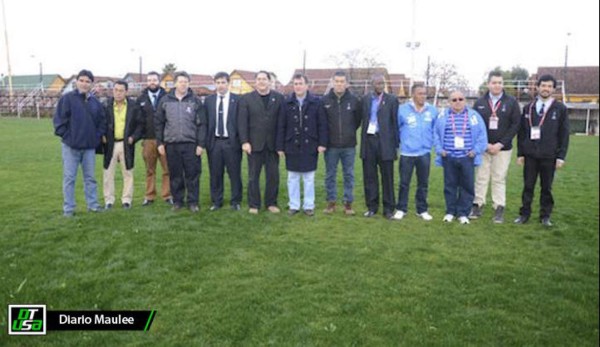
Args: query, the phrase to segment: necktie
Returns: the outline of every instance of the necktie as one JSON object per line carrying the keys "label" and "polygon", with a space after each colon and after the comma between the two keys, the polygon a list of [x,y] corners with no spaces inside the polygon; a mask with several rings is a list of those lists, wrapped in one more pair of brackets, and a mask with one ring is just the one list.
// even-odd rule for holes
{"label": "necktie", "polygon": [[223,117],[224,119],[223,100],[224,96],[219,96],[220,98],[218,108],[218,112],[217,131],[217,136],[221,137],[224,136],[224,124]]}
{"label": "necktie", "polygon": [[156,109],[157,99],[157,93],[153,93],[152,96],[152,105],[154,109]]}
{"label": "necktie", "polygon": [[538,114],[539,117],[542,117],[545,111],[545,103],[542,103],[542,105]]}

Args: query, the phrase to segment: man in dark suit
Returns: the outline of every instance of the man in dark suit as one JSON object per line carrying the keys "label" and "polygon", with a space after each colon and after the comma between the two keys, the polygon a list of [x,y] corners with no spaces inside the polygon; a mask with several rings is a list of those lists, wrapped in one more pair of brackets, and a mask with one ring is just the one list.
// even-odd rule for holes
{"label": "man in dark suit", "polygon": [[364,213],[364,217],[371,217],[377,213],[379,205],[379,180],[377,171],[378,165],[382,178],[384,216],[389,219],[394,215],[394,172],[393,163],[396,158],[399,145],[397,118],[398,102],[396,97],[384,92],[385,84],[383,76],[377,75],[372,78],[373,93],[366,96],[363,101],[363,110],[361,152],[361,158],[363,162],[363,170],[365,199],[368,210]]}
{"label": "man in dark suit", "polygon": [[255,86],[256,90],[243,96],[240,101],[238,120],[239,139],[242,144],[242,150],[248,155],[248,173],[249,177],[248,188],[248,194],[249,212],[256,215],[261,205],[260,187],[259,183],[260,175],[263,165],[266,172],[265,205],[271,213],[279,213],[281,209],[277,208],[277,200],[279,184],[279,157],[276,151],[275,139],[277,131],[277,122],[279,115],[283,112],[284,98],[280,93],[271,90],[271,75],[265,71],[259,71],[255,77]]}
{"label": "man in dark suit", "polygon": [[137,113],[135,103],[126,96],[128,88],[127,82],[121,80],[116,82],[113,88],[113,97],[108,99],[105,109],[108,129],[106,134],[103,138],[104,148],[104,157],[103,190],[106,210],[112,208],[115,201],[115,172],[117,163],[120,163],[123,179],[122,206],[126,209],[130,209],[132,202],[134,185],[133,182],[134,178],[133,171],[134,164],[135,142],[141,137],[142,129],[141,125],[136,118]]}
{"label": "man in dark suit", "polygon": [[241,164],[242,155],[237,126],[239,95],[229,93],[229,75],[224,72],[219,72],[214,77],[217,94],[207,96],[204,103],[205,112],[208,117],[207,149],[210,175],[210,189],[212,204],[210,210],[215,211],[221,208],[223,204],[224,181],[223,176],[226,167],[230,179],[231,191],[231,209],[239,210],[242,197]]}

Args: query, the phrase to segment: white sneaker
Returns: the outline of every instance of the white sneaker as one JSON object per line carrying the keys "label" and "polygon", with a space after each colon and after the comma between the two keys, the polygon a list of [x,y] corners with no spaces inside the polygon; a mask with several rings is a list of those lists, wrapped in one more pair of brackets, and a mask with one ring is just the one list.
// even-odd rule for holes
{"label": "white sneaker", "polygon": [[431,221],[433,218],[427,211],[420,214],[417,214],[417,216],[418,216],[424,220],[427,221]]}
{"label": "white sneaker", "polygon": [[405,214],[403,211],[397,210],[392,217],[393,220],[402,220],[404,218]]}
{"label": "white sneaker", "polygon": [[469,218],[465,216],[461,216],[460,218],[459,216],[459,220],[458,218],[460,224],[470,224]]}
{"label": "white sneaker", "polygon": [[446,214],[443,219],[444,222],[452,222],[454,220],[454,216],[450,214]]}

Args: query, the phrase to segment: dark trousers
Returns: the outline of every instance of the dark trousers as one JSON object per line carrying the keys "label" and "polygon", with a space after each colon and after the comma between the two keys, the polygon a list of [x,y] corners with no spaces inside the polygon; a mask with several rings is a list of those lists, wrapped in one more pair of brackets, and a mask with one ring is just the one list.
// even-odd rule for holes
{"label": "dark trousers", "polygon": [[201,158],[196,155],[196,144],[192,143],[166,143],[167,160],[170,176],[170,187],[173,200],[175,205],[183,206],[185,193],[187,189],[187,204],[191,206],[198,205],[199,199],[199,178],[201,171]]}
{"label": "dark trousers", "polygon": [[442,161],[444,173],[444,191],[446,206],[446,214],[462,217],[468,216],[472,207],[474,196],[474,158],[465,157],[459,158],[444,157]]}
{"label": "dark trousers", "polygon": [[212,148],[208,153],[208,159],[210,174],[210,192],[213,205],[218,206],[222,206],[224,197],[224,173],[226,168],[230,180],[231,194],[231,205],[240,204],[242,197],[241,165],[242,153],[239,147],[232,147],[227,139],[219,139],[217,138]]}
{"label": "dark trousers", "polygon": [[393,160],[381,160],[381,152],[378,136],[367,136],[367,142],[363,144],[366,148],[365,156],[363,159],[363,174],[365,198],[367,207],[370,211],[377,212],[379,205],[379,187],[378,166],[381,173],[382,179],[381,181],[383,194],[383,209],[384,215],[392,214],[394,210],[394,175]]}
{"label": "dark trousers", "polygon": [[409,189],[413,171],[416,169],[417,183],[417,188],[415,196],[416,206],[416,212],[419,214],[428,211],[427,197],[428,193],[428,182],[430,170],[430,154],[428,153],[421,156],[401,156],[399,165],[400,179],[397,209],[406,213],[408,208]]}
{"label": "dark trousers", "polygon": [[260,176],[263,166],[265,167],[266,175],[266,183],[264,199],[265,199],[265,206],[276,206],[279,186],[279,157],[277,152],[264,149],[263,151],[257,152],[253,152],[248,157],[248,174],[249,178],[248,187],[248,203],[250,208],[261,208],[260,183]]}
{"label": "dark trousers", "polygon": [[540,208],[540,218],[550,217],[554,206],[554,202],[551,190],[555,171],[556,159],[540,159],[526,156],[524,164],[524,186],[522,194],[522,206],[520,210],[520,215],[525,216],[530,216],[535,187],[538,175],[539,175],[541,183]]}

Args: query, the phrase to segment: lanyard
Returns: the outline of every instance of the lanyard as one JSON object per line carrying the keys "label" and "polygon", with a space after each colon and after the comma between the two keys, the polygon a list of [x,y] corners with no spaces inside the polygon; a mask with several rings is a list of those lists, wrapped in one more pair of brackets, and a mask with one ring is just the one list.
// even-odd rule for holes
{"label": "lanyard", "polygon": [[[463,129],[462,134],[463,139],[466,133],[466,129],[468,120],[468,113],[465,109],[464,116]],[[451,112],[452,129],[453,131],[454,136],[456,137],[456,126],[454,117],[454,113]]]}
{"label": "lanyard", "polygon": [[492,102],[492,101],[488,99],[488,103],[492,112],[492,115],[493,117],[497,117],[497,111],[499,108],[501,104],[501,102],[499,99],[498,102],[497,102],[495,107]]}
{"label": "lanyard", "polygon": [[[539,124],[538,125],[539,128],[541,128],[545,120],[547,114],[553,102],[553,100],[550,100],[544,113],[543,114]],[[533,102],[530,104],[529,111],[529,117],[528,117],[530,128],[533,127],[532,121],[533,113],[532,113],[535,102]]]}

